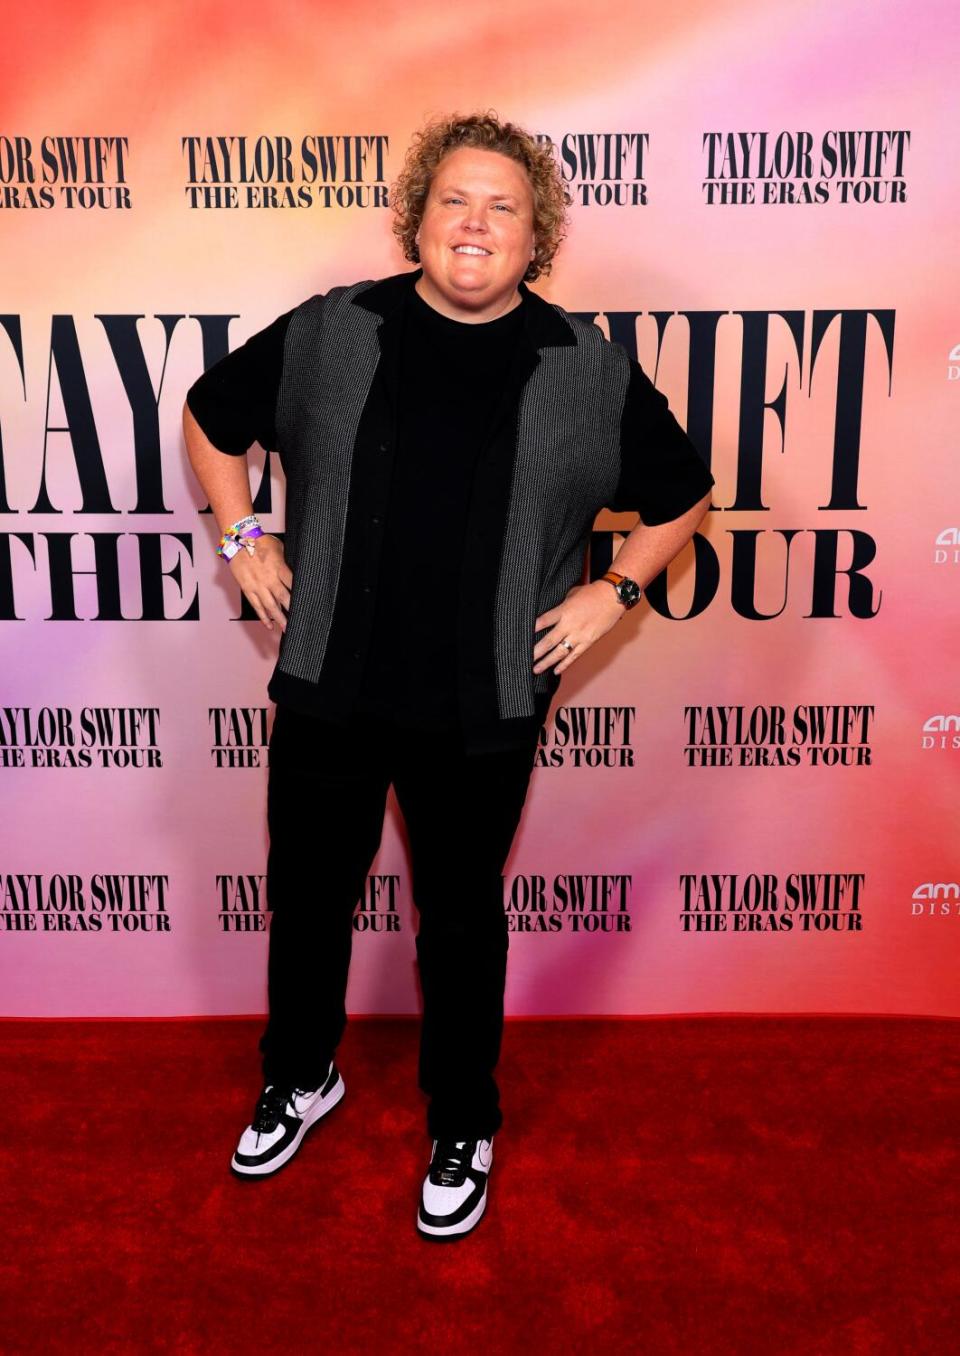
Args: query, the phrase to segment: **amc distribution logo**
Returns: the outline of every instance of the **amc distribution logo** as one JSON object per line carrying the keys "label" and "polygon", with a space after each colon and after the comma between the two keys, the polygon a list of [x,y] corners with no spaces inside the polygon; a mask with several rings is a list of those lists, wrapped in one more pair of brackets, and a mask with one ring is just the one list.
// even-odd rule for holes
{"label": "amc distribution logo", "polygon": [[911,913],[913,917],[960,917],[960,884],[954,881],[947,882],[927,882],[919,886],[914,890],[911,902]]}

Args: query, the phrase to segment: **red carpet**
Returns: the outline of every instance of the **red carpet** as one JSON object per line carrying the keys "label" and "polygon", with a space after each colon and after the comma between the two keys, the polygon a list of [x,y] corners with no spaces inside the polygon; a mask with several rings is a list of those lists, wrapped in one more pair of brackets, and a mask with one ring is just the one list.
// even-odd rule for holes
{"label": "red carpet", "polygon": [[445,1353],[642,1353],[646,1356],[875,1356],[958,1352],[958,1027],[956,1021],[914,1018],[708,1016],[616,1021],[508,1021],[499,1073],[505,1122],[497,1141],[486,1216],[467,1239],[438,1245],[417,1238],[413,1216],[429,1153],[422,1096],[416,1088],[416,1026],[411,1020],[352,1020],[337,1056],[348,1094],[287,1167],[267,1182],[237,1182],[226,1165],[259,1091],[255,1047],[260,1022],[4,1022],[3,1246],[0,1343],[3,1353]]}

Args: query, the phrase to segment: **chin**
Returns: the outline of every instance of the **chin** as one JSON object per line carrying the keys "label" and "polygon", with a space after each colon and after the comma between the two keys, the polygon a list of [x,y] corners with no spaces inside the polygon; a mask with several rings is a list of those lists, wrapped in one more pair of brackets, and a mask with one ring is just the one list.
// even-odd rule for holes
{"label": "chin", "polygon": [[455,274],[447,275],[445,280],[446,286],[460,293],[477,293],[495,290],[494,280],[476,278],[472,276],[462,277]]}

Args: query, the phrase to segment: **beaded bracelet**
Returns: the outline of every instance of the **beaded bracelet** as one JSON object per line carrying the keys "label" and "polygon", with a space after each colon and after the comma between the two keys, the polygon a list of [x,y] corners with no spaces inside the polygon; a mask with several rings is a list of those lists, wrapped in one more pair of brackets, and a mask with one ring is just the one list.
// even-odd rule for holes
{"label": "beaded bracelet", "polygon": [[256,515],[252,514],[245,517],[225,530],[216,549],[218,554],[225,560],[229,562],[243,546],[251,554],[255,551],[252,542],[248,545],[248,540],[265,535]]}

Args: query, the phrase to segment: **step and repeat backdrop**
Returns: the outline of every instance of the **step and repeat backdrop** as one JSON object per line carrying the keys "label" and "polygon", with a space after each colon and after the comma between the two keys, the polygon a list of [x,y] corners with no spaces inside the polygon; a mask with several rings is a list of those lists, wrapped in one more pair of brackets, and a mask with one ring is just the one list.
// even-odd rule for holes
{"label": "step and repeat backdrop", "polygon": [[[543,729],[527,804],[503,878],[511,936],[508,1014],[645,1014],[774,1011],[959,1015],[957,831],[960,719],[956,702],[960,328],[955,252],[957,11],[951,4],[697,1],[678,7],[577,0],[516,0],[456,11],[443,4],[161,3],[46,5],[4,15],[7,57],[0,125],[0,789],[0,1011],[7,1015],[173,1015],[263,1012],[269,912],[265,889],[267,748],[274,712],[265,692],[279,639],[259,624],[215,550],[218,531],[186,458],[180,419],[186,389],[207,364],[318,290],[407,268],[390,231],[390,188],[412,133],[434,114],[492,109],[553,144],[572,197],[570,235],[538,290],[625,344],[664,393],[716,476],[713,506],[695,536],[629,615],[567,671]],[[416,1012],[415,917],[404,825],[391,790],[381,847],[356,908],[350,1012]],[[248,458],[255,506],[268,529],[283,532],[286,490],[276,455],[253,445]],[[601,573],[637,517],[602,514],[595,523],[589,568]],[[303,886],[323,908],[323,863]],[[457,547],[437,522],[437,559]]]}

